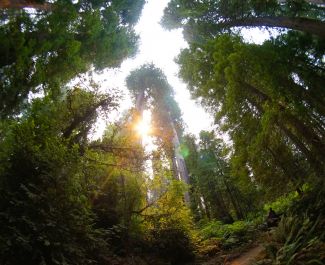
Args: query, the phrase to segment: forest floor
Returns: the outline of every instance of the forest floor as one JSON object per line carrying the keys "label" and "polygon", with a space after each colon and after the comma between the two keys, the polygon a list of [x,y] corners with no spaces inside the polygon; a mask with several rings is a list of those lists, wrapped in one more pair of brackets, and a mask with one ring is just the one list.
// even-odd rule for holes
{"label": "forest floor", "polygon": [[254,246],[254,245],[242,252],[242,250],[238,250],[238,253],[236,249],[233,252],[226,255],[219,255],[211,258],[205,261],[197,263],[194,264],[197,265],[251,265],[255,262],[265,257],[265,250],[263,246],[261,245]]}
{"label": "forest floor", "polygon": [[229,262],[226,262],[225,265],[250,265],[258,260],[265,257],[265,250],[263,246],[261,245],[259,245],[251,249],[247,252],[242,254],[242,255],[235,259]]}

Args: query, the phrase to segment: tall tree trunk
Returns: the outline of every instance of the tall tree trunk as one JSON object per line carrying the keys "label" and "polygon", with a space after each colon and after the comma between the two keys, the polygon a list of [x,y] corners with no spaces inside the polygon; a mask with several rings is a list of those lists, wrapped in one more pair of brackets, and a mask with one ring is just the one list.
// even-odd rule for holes
{"label": "tall tree trunk", "polygon": [[237,219],[241,220],[245,217],[244,216],[241,209],[239,204],[235,197],[234,197],[232,189],[227,181],[223,178],[223,181],[224,183],[228,194],[231,202],[234,208],[237,218]]}
{"label": "tall tree trunk", "polygon": [[[74,130],[84,122],[85,122],[90,119],[91,119],[92,115],[93,117],[98,108],[106,106],[109,106],[112,99],[109,97],[108,97],[101,100],[87,109],[83,114],[79,116],[75,116],[69,126],[63,130],[62,135],[65,138],[69,138]],[[116,105],[112,104],[111,104],[112,107]]]}
{"label": "tall tree trunk", "polygon": [[52,8],[52,4],[48,3],[39,3],[38,1],[32,0],[1,0],[0,3],[0,9],[6,9],[8,8],[13,9],[17,9],[30,8],[42,10],[46,11],[50,11]]}
{"label": "tall tree trunk", "polygon": [[280,123],[286,124],[293,128],[299,136],[303,138],[305,142],[309,144],[311,148],[320,161],[324,161],[325,157],[325,144],[319,136],[314,132],[312,128],[311,128],[305,124],[299,119],[287,111],[286,106],[280,102],[276,102],[271,98],[267,95],[256,88],[245,82],[244,86],[250,93],[257,97],[260,102],[260,107],[266,102],[275,103],[278,107],[280,111],[278,117],[277,122],[281,127]]}
{"label": "tall tree trunk", "polygon": [[138,94],[136,99],[136,103],[135,107],[137,112],[139,113],[137,114],[141,114],[140,116],[142,116],[142,112],[143,112],[145,103],[145,91],[143,88]]}
{"label": "tall tree trunk", "polygon": [[304,175],[304,170],[300,169],[296,164],[292,165],[288,165],[288,163],[286,163],[285,159],[281,154],[280,156],[280,152],[276,152],[279,150],[273,151],[269,146],[266,146],[266,150],[270,153],[276,165],[278,165],[286,176],[292,183],[297,183],[298,178],[299,179],[302,179],[303,176],[298,176],[301,175],[299,174]]}
{"label": "tall tree trunk", "polygon": [[310,164],[315,170],[317,172],[322,172],[325,167],[324,162],[324,161],[317,159],[317,158],[312,151],[310,151],[302,141],[286,126],[281,122],[276,122],[277,126],[283,131],[294,144],[305,156],[307,160]]}
{"label": "tall tree trunk", "polygon": [[[135,125],[136,124],[140,122],[142,118],[145,105],[145,89],[142,89],[138,94],[136,100],[135,108],[135,112],[131,118],[131,119]],[[141,135],[138,139],[138,144],[142,145],[142,138]]]}
{"label": "tall tree trunk", "polygon": [[[319,161],[319,160],[315,154],[309,150],[307,146],[301,140],[301,139],[292,132],[290,128],[288,128],[287,124],[283,123],[276,119],[275,124],[292,142],[305,156],[307,160],[316,172],[322,172],[322,168],[324,168],[323,161]],[[259,103],[254,99],[250,98],[246,98],[250,103],[251,104],[256,107],[261,115],[264,113],[262,106],[264,102],[265,101],[263,101]]]}
{"label": "tall tree trunk", "polygon": [[[325,90],[323,94],[319,93],[323,88],[318,91],[313,92],[311,88],[309,89],[299,84],[297,84],[292,80],[284,79],[284,77],[281,81],[281,83],[285,86],[289,88],[288,91],[292,96],[295,100],[301,102],[306,101],[310,107],[305,107],[308,109],[315,109],[320,115],[325,116]],[[319,83],[323,84],[325,83],[325,79]]]}
{"label": "tall tree trunk", "polygon": [[[320,5],[325,5],[325,1],[323,0],[304,0],[307,2],[311,4]],[[279,0],[279,3],[284,3],[288,2],[288,0]]]}
{"label": "tall tree trunk", "polygon": [[253,17],[240,19],[236,19],[232,20],[222,23],[218,23],[217,26],[218,30],[234,27],[260,27],[264,26],[269,27],[276,27],[289,29],[296,30],[312,34],[317,36],[321,38],[325,38],[325,22],[313,19],[308,18],[288,17],[282,17],[268,16],[266,17]]}
{"label": "tall tree trunk", "polygon": [[173,175],[174,179],[179,180],[181,180],[179,173],[178,167],[177,164],[177,160],[175,155],[173,152],[172,157],[172,165]]}
{"label": "tall tree trunk", "polygon": [[198,205],[201,216],[200,220],[201,219],[205,219],[203,218],[208,217],[207,214],[206,208],[203,204],[203,197],[198,196]]}
{"label": "tall tree trunk", "polygon": [[309,144],[311,148],[310,148],[312,152],[316,154],[320,161],[324,161],[325,159],[325,144],[319,136],[310,128],[297,118],[296,117],[285,112],[281,112],[279,116],[279,122],[281,123],[282,121],[288,124],[289,126],[294,128],[297,132],[303,138],[305,142]]}
{"label": "tall tree trunk", "polygon": [[213,208],[216,209],[217,218],[222,220],[223,222],[228,223],[233,223],[234,221],[227,208],[224,201],[221,193],[219,190],[215,190],[215,192],[212,199],[213,199],[213,203],[215,204]]}
{"label": "tall tree trunk", "polygon": [[[179,175],[182,181],[188,185],[190,184],[188,172],[184,158],[180,152],[180,144],[178,136],[173,122],[171,118],[172,117],[169,117],[171,126],[173,131],[173,137],[172,141],[174,149],[174,157],[175,161],[173,161],[173,165],[176,164],[177,171],[177,175]],[[190,205],[190,196],[188,191],[186,191],[184,195],[185,204]]]}

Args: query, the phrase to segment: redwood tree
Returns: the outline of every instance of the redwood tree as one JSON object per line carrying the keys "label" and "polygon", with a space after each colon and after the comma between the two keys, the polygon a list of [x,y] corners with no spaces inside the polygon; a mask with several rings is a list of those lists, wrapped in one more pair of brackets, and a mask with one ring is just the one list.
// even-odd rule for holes
{"label": "redwood tree", "polygon": [[325,38],[324,15],[324,5],[315,4],[313,1],[279,1],[275,0],[267,1],[258,1],[254,0],[248,1],[238,0],[198,1],[192,0],[188,1],[180,0],[172,0],[166,8],[162,22],[168,29],[183,27],[185,36],[188,41],[205,41],[205,37],[214,37],[219,34],[229,31],[235,27],[256,27],[281,28],[291,30],[295,30],[311,34],[323,39]]}

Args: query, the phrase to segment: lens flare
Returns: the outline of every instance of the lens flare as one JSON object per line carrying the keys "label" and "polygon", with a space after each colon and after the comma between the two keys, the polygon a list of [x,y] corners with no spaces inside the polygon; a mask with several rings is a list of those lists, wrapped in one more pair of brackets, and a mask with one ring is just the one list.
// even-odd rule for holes
{"label": "lens flare", "polygon": [[135,127],[136,130],[139,135],[143,138],[145,138],[149,136],[151,130],[150,125],[146,120],[140,120],[138,124]]}

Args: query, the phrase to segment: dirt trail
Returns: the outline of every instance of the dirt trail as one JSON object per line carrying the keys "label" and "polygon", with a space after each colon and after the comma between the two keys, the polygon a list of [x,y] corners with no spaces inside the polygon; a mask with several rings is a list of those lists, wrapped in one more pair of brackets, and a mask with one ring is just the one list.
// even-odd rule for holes
{"label": "dirt trail", "polygon": [[226,262],[225,265],[250,265],[255,261],[256,261],[264,256],[264,254],[265,250],[263,246],[259,245],[251,249],[247,252],[242,254],[241,256],[229,262]]}

